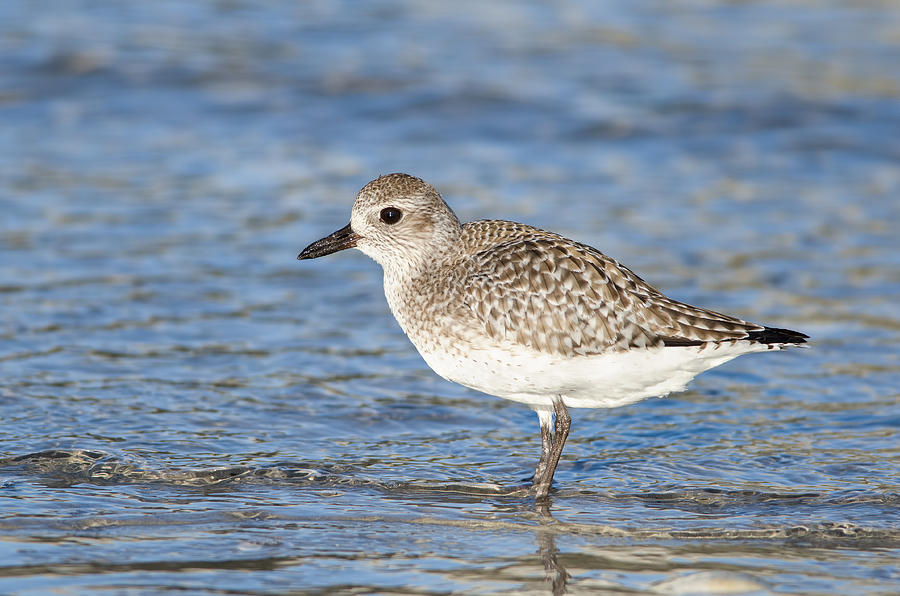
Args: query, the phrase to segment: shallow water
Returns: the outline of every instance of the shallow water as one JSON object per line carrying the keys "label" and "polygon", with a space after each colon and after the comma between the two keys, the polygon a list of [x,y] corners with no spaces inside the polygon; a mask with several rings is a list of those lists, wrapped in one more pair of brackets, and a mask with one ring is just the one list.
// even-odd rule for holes
{"label": "shallow water", "polygon": [[[900,359],[900,144],[900,7],[890,2],[764,2],[456,3],[33,2],[14,0],[0,4],[0,591],[4,593],[499,593],[727,593],[886,594],[900,591]],[[812,335],[812,349],[747,356],[700,376],[687,392],[611,411],[573,411],[573,428],[546,511],[519,491],[540,452],[537,419],[529,409],[447,383],[429,371],[392,319],[381,294],[380,268],[357,252],[300,264],[293,259],[304,245],[344,225],[356,190],[372,176],[406,170],[434,183],[462,218],[502,217],[540,225],[597,246],[676,298]]]}

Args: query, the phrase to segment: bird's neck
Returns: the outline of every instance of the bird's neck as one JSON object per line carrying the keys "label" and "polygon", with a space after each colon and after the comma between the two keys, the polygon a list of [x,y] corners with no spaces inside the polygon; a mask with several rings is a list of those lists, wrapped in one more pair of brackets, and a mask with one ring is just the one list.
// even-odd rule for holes
{"label": "bird's neck", "polygon": [[400,265],[384,267],[384,291],[389,307],[403,330],[411,338],[417,337],[417,330],[421,325],[422,317],[432,313],[446,302],[446,292],[448,280],[458,268],[454,266],[454,253],[447,251],[412,262],[407,261]]}

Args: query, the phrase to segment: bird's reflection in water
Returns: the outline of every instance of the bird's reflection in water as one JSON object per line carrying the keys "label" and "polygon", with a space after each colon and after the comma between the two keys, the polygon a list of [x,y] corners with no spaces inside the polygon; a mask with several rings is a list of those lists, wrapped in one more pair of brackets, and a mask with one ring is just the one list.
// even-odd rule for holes
{"label": "bird's reflection in water", "polygon": [[570,577],[565,568],[559,561],[558,556],[559,552],[555,540],[555,534],[552,525],[555,521],[550,512],[549,500],[543,499],[536,503],[536,511],[540,519],[540,524],[535,532],[542,562],[545,570],[545,578],[550,587],[554,596],[566,593],[567,581]]}

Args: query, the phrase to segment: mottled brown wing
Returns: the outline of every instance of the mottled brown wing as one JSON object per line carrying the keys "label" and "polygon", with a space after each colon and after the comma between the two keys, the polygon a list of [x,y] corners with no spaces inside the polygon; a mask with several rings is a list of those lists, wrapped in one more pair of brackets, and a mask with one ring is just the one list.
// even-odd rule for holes
{"label": "mottled brown wing", "polygon": [[568,356],[594,354],[612,350],[667,345],[696,345],[707,342],[740,339],[761,327],[726,315],[688,305],[669,299],[626,268],[593,248],[545,233],[524,239],[509,240],[477,253],[468,264],[468,280],[465,304],[476,316],[492,339],[510,342],[544,352]]}

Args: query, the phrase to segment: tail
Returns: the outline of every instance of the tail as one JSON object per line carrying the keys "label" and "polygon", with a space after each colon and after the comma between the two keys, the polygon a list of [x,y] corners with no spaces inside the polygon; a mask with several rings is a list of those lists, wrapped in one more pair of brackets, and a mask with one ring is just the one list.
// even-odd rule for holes
{"label": "tail", "polygon": [[746,339],[755,342],[763,344],[793,344],[797,345],[806,343],[809,336],[805,334],[791,330],[771,327],[764,327],[761,331],[750,331]]}

